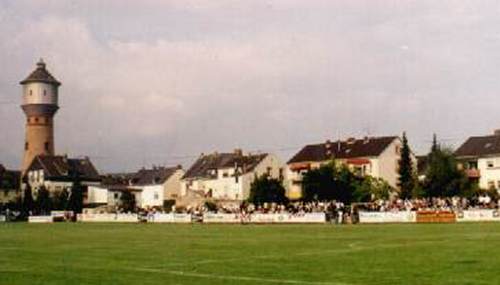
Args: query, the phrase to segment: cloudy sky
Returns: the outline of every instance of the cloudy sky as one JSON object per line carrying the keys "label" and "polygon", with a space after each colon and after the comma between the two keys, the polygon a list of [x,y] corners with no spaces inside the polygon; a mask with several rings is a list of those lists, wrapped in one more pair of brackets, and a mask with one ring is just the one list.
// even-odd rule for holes
{"label": "cloudy sky", "polygon": [[274,1],[188,1],[121,0],[111,1],[38,1],[2,0],[0,4],[0,162],[12,168],[19,167],[22,156],[24,133],[24,116],[20,108],[21,89],[18,83],[32,71],[38,58],[43,57],[49,69],[63,84],[60,90],[60,110],[56,116],[56,151],[74,156],[89,155],[101,171],[124,171],[154,164],[174,165],[182,162],[185,167],[201,152],[230,151],[237,147],[252,151],[274,151],[286,161],[301,145],[352,136],[401,134],[405,129],[417,154],[425,152],[434,131],[446,144],[458,146],[467,136],[487,134],[500,127],[499,103],[500,99],[500,3],[496,1],[329,1],[282,0]]}

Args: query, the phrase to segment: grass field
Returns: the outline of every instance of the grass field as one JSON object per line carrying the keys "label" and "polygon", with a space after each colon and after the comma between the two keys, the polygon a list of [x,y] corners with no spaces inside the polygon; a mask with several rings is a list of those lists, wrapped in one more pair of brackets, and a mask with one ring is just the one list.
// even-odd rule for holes
{"label": "grass field", "polygon": [[340,226],[322,225],[197,225],[105,224],[54,224],[48,225],[19,223],[15,224],[0,224],[0,284],[241,284],[465,284],[500,284],[500,224],[489,224],[373,225]]}

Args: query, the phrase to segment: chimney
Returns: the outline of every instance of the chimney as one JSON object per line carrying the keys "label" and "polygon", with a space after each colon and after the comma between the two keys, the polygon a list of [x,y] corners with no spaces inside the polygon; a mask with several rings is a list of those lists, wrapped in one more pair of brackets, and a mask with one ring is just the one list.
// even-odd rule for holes
{"label": "chimney", "polygon": [[500,136],[500,129],[496,129],[494,132],[495,137],[496,136]]}

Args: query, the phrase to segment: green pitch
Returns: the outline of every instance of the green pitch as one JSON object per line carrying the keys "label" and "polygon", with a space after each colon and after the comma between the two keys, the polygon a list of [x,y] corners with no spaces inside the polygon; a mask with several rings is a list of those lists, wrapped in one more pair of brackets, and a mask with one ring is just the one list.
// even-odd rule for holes
{"label": "green pitch", "polygon": [[491,223],[485,224],[381,225],[336,226],[326,225],[178,225],[124,224],[48,224],[0,224],[0,284],[240,284],[475,284],[500,284],[500,224]]}

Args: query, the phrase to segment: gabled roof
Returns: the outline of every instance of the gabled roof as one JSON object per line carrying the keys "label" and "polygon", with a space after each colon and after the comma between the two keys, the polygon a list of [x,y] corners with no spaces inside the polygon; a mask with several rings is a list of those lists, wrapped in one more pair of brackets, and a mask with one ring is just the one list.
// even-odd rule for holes
{"label": "gabled roof", "polygon": [[44,169],[44,176],[48,179],[57,179],[61,178],[66,179],[70,179],[74,176],[78,177],[78,179],[83,180],[99,181],[101,177],[92,163],[88,158],[78,159],[70,159],[64,156],[37,155],[34,159],[27,171]]}
{"label": "gabled roof", "polygon": [[142,169],[133,175],[131,179],[131,184],[140,186],[147,185],[156,185],[165,183],[177,170],[181,169],[179,165],[176,167],[155,167],[152,169]]}
{"label": "gabled roof", "polygon": [[288,164],[292,163],[307,162],[312,161],[316,162],[325,161],[336,158],[337,159],[345,159],[365,157],[375,157],[380,155],[394,140],[398,138],[397,136],[388,136],[386,137],[376,137],[360,139],[351,139],[344,141],[327,142],[319,144],[307,145],[304,147],[288,161]]}
{"label": "gabled roof", "polygon": [[488,136],[477,136],[468,138],[455,152],[455,155],[459,157],[462,156],[480,156],[489,155],[500,154],[500,135],[490,135]]}
{"label": "gabled roof", "polygon": [[215,153],[207,155],[202,155],[191,167],[184,175],[182,179],[191,178],[214,178],[210,171],[213,170],[234,167],[240,168],[241,170],[240,174],[244,174],[252,171],[268,154],[267,153],[252,155],[244,155],[241,153]]}
{"label": "gabled roof", "polygon": [[162,184],[166,182],[175,172],[182,169],[180,165],[175,167],[154,167],[151,169],[142,169],[136,172],[132,173],[118,173],[110,174],[102,176],[102,185],[119,187],[117,186],[134,186],[157,185]]}
{"label": "gabled roof", "polygon": [[56,79],[52,75],[46,68],[46,66],[42,59],[40,59],[40,60],[37,64],[37,68],[26,78],[22,81],[19,83],[23,85],[28,83],[37,82],[41,82],[50,84],[58,86],[62,84]]}
{"label": "gabled roof", "polygon": [[101,176],[101,184],[105,186],[127,186],[129,185],[132,178],[135,174],[136,173],[114,173],[112,174],[108,174]]}

